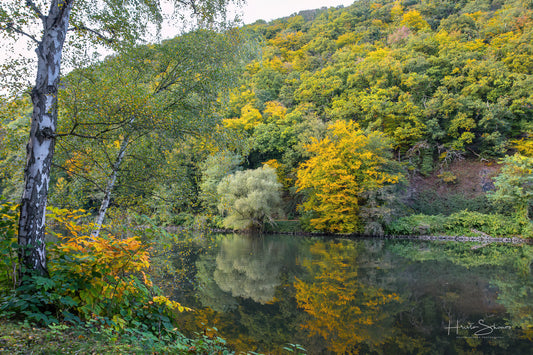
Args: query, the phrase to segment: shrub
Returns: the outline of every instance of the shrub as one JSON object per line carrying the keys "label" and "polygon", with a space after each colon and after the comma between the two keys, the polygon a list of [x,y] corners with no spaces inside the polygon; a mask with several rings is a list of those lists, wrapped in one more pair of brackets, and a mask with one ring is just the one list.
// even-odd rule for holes
{"label": "shrub", "polygon": [[529,230],[522,225],[519,220],[510,218],[506,216],[498,214],[486,214],[475,212],[465,210],[448,216],[440,215],[427,215],[419,214],[400,218],[387,225],[386,233],[394,235],[433,235],[437,234],[456,235],[465,235],[470,236],[479,235],[479,232],[484,233],[493,237],[508,237],[518,235],[526,237],[530,236]]}
{"label": "shrub", "polygon": [[461,234],[469,234],[472,232],[479,231],[494,237],[511,236],[519,235],[522,233],[522,229],[519,223],[515,220],[511,219],[507,216],[496,214],[483,214],[478,212],[462,211],[461,212],[455,213],[449,216],[445,226],[447,230],[454,231]]}
{"label": "shrub", "polygon": [[16,247],[17,245],[17,205],[16,205],[4,200],[0,196],[0,294],[3,290],[7,290],[14,285],[16,275],[17,253]]}
{"label": "shrub", "polygon": [[120,332],[127,328],[134,328],[160,335],[173,329],[172,320],[175,311],[185,311],[184,307],[162,295],[158,288],[154,286],[145,272],[150,265],[149,249],[135,237],[120,239],[111,236],[89,237],[90,226],[76,224],[76,220],[83,216],[83,211],[72,212],[52,208],[49,215],[55,224],[60,224],[65,235],[56,234],[60,241],[49,246],[49,277],[34,275],[26,276],[21,285],[12,292],[3,297],[0,304],[0,315],[11,317],[22,317],[28,321],[46,325],[63,322],[78,324],[90,323],[96,326],[110,328]]}
{"label": "shrub", "polygon": [[446,219],[446,217],[442,215],[429,215],[417,214],[404,217],[398,219],[386,226],[386,233],[394,235],[423,235],[441,233],[444,231],[444,226]]}

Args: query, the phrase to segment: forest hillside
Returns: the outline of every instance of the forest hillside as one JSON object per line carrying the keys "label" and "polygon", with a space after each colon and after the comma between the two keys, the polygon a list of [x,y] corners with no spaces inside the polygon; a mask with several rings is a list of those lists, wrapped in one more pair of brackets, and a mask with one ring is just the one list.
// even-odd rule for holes
{"label": "forest hillside", "polygon": [[[276,220],[300,221],[297,228],[313,231],[374,234],[463,232],[480,229],[491,235],[528,235],[531,231],[532,188],[533,80],[533,3],[525,0],[433,1],[360,0],[348,7],[313,9],[267,23],[262,21],[218,35],[202,30],[157,45],[138,48],[135,53],[106,60],[101,65],[72,72],[64,80],[60,118],[64,135],[59,138],[51,184],[51,205],[63,208],[81,208],[101,214],[103,204],[107,220],[134,223],[135,216],[146,215],[163,225],[189,225],[236,229],[262,229]],[[19,194],[23,147],[28,114],[28,99],[18,99],[3,105],[0,130],[1,147],[0,192],[12,200]],[[88,134],[105,122],[120,122],[95,134]],[[506,229],[499,225],[513,215],[514,224]]]}

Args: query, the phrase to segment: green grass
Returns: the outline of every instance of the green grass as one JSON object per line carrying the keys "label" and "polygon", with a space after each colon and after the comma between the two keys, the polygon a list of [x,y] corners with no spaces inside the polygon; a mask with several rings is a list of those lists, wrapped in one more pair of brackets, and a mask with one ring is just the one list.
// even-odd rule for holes
{"label": "green grass", "polygon": [[228,354],[234,354],[231,350],[227,349],[223,340],[204,337],[193,340],[186,339],[183,343],[179,341],[170,342],[164,339],[148,338],[136,333],[118,335],[112,332],[91,330],[63,325],[40,327],[26,323],[19,323],[0,318],[0,354],[100,354]]}
{"label": "green grass", "polygon": [[137,348],[137,345],[122,342],[118,339],[115,341],[108,337],[98,334],[94,334],[86,330],[61,326],[42,328],[21,323],[16,323],[2,320],[0,326],[0,354],[111,354],[126,353],[130,354],[145,353],[145,350]]}

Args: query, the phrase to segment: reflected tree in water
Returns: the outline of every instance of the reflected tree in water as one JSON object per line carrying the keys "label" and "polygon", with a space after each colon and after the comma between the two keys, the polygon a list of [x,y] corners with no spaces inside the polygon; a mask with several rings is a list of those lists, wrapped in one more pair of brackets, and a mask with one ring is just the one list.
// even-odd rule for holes
{"label": "reflected tree in water", "polygon": [[216,258],[216,269],[214,273],[214,279],[222,291],[229,292],[235,297],[249,298],[259,303],[266,304],[274,299],[275,289],[281,282],[280,275],[280,270],[286,257],[287,249],[283,244],[277,243],[260,238],[243,238],[236,236],[235,237],[226,239],[222,242],[221,249]]}
{"label": "reflected tree in water", "polygon": [[297,279],[294,285],[296,289],[296,298],[299,307],[303,308],[312,317],[303,326],[308,330],[310,336],[319,335],[327,341],[328,350],[341,354],[346,353],[357,353],[364,349],[374,349],[388,340],[394,333],[394,322],[393,313],[387,310],[401,302],[399,295],[395,293],[390,293],[383,289],[362,284],[358,278],[357,253],[353,243],[330,243],[318,242],[310,248],[314,259],[302,261],[303,266],[308,269],[311,276],[309,280]]}

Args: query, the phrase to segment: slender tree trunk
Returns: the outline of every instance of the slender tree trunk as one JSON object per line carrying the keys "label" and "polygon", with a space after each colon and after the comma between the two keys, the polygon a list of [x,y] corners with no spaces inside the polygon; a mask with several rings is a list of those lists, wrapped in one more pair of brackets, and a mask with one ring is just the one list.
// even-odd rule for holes
{"label": "slender tree trunk", "polygon": [[33,272],[43,275],[47,274],[45,242],[45,214],[50,176],[50,169],[54,150],[57,121],[57,94],[60,77],[60,69],[63,46],[68,28],[68,23],[71,9],[74,0],[52,0],[48,16],[43,18],[43,37],[36,50],[38,61],[38,66],[36,83],[31,93],[33,108],[30,136],[27,146],[27,161],[24,173],[25,180],[23,193],[21,201],[18,242],[19,246],[19,257],[22,275]]}
{"label": "slender tree trunk", "polygon": [[112,167],[112,173],[107,182],[105,193],[94,228],[90,236],[94,238],[98,237],[100,231],[111,199],[111,194],[114,188],[118,172],[122,163],[125,153],[130,142],[128,134],[121,143],[117,157]]}

